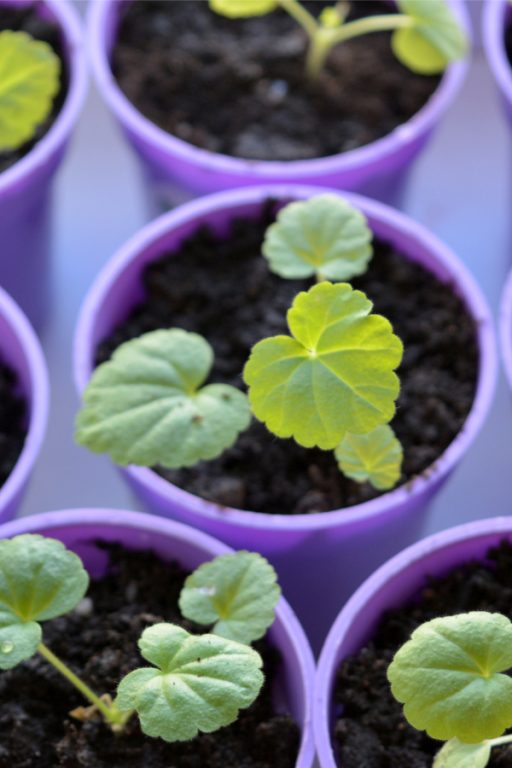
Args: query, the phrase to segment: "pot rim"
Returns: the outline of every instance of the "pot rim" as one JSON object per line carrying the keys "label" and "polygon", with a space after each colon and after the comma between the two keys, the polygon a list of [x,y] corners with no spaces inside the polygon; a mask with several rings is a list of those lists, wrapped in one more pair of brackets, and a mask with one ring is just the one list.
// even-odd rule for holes
{"label": "pot rim", "polygon": [[487,0],[484,6],[483,21],[483,43],[489,64],[501,91],[508,103],[512,104],[512,68],[507,55],[504,38],[505,21],[508,8],[507,0]]}
{"label": "pot rim", "polygon": [[509,387],[512,388],[512,270],[507,277],[501,300],[499,314],[499,332],[502,362]]}

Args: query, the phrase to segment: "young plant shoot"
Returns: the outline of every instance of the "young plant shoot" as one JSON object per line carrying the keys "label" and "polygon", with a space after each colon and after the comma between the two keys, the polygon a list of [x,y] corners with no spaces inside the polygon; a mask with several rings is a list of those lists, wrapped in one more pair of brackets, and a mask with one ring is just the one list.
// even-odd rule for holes
{"label": "young plant shoot", "polygon": [[404,705],[404,715],[411,725],[419,730],[425,730],[429,736],[446,742],[434,759],[433,768],[484,768],[489,763],[492,747],[512,743],[512,735],[502,736],[503,732],[512,726],[512,679],[506,672],[512,668],[512,622],[501,614],[477,611],[464,614],[435,619],[421,625],[398,651],[387,671],[393,696]]}
{"label": "young plant shoot", "polygon": [[60,60],[47,43],[32,39],[26,32],[0,31],[0,152],[15,150],[33,137],[36,130],[47,118],[51,110],[54,98],[59,88]]}
{"label": "young plant shoot", "polygon": [[170,742],[193,739],[199,732],[209,733],[236,721],[239,710],[250,706],[259,694],[263,681],[261,656],[248,645],[263,636],[274,621],[274,609],[280,597],[275,571],[262,556],[247,552],[223,556],[201,566],[187,578],[179,601],[184,617],[213,628],[209,634],[195,635],[174,624],[162,623],[149,627],[143,632],[138,644],[143,658],[151,664],[132,671],[121,681],[114,699],[106,692],[99,696],[43,643],[41,623],[72,611],[83,598],[88,588],[89,578],[79,557],[66,549],[61,542],[37,535],[22,535],[0,543],[0,669],[8,670],[39,653],[80,692],[91,706],[78,708],[69,714],[81,720],[99,714],[114,732],[121,732],[130,718],[137,713],[144,734]]}
{"label": "young plant shoot", "polygon": [[297,295],[286,316],[290,334],[264,339],[254,346],[242,374],[249,394],[224,384],[204,384],[212,367],[213,353],[208,343],[196,334],[177,329],[150,332],[118,347],[111,360],[99,366],[91,377],[76,424],[76,440],[96,452],[106,452],[120,465],[187,467],[219,456],[249,426],[252,412],[276,437],[292,438],[303,447],[334,451],[341,471],[358,482],[371,482],[379,491],[394,487],[401,474],[402,450],[389,424],[395,413],[395,403],[399,393],[399,380],[395,372],[404,351],[388,320],[372,312],[373,304],[364,294],[343,281],[365,272],[372,255],[371,232],[363,215],[338,196],[326,194],[285,206],[267,231],[262,249],[270,270],[286,279],[316,279],[316,285]]}
{"label": "young plant shoot", "polygon": [[233,19],[267,14],[280,8],[288,13],[304,30],[308,39],[308,49],[306,61],[306,71],[309,79],[315,79],[323,69],[327,58],[333,47],[349,39],[374,32],[392,31],[391,43],[394,54],[401,63],[416,73],[430,75],[441,73],[450,62],[463,58],[467,50],[467,42],[464,32],[448,6],[445,0],[396,0],[398,13],[385,13],[347,22],[351,4],[343,0],[323,9],[317,20],[298,0],[210,0],[211,10]]}

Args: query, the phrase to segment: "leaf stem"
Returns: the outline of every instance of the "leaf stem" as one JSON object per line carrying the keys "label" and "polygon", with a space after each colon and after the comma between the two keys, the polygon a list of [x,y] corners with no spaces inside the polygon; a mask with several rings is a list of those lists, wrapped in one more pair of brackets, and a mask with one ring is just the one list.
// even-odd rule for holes
{"label": "leaf stem", "polygon": [[512,734],[506,735],[501,737],[489,740],[485,740],[487,744],[492,747],[504,745],[505,744],[512,743]]}
{"label": "leaf stem", "polygon": [[319,25],[313,15],[308,12],[305,7],[295,0],[278,0],[280,6],[301,25],[310,38],[314,38],[319,28]]}

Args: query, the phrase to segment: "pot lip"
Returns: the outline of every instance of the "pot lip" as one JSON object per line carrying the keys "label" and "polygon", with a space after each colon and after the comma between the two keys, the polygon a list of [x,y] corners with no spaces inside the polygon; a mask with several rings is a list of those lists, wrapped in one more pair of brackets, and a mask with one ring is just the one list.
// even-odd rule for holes
{"label": "pot lip", "polygon": [[[46,430],[49,408],[49,379],[47,367],[40,343],[26,316],[6,291],[0,287],[0,314],[11,328],[19,343],[26,361],[29,375],[29,391],[23,393],[30,413],[27,433],[22,450],[14,467],[4,484],[0,489],[0,516],[18,496],[27,480],[39,453]],[[3,356],[0,343],[0,358]]]}
{"label": "pot lip", "polygon": [[375,499],[348,508],[306,515],[276,515],[223,507],[200,498],[169,483],[149,468],[131,466],[124,469],[136,483],[150,488],[168,502],[186,507],[199,517],[253,529],[296,531],[324,530],[333,526],[360,524],[370,518],[392,514],[393,510],[426,493],[450,472],[470,445],[485,419],[493,398],[497,375],[497,354],[491,314],[481,290],[468,270],[450,249],[424,227],[403,214],[383,204],[358,195],[325,188],[289,184],[278,186],[258,186],[215,193],[187,203],[161,216],[137,232],[103,268],[86,297],[81,310],[74,341],[74,377],[77,390],[81,396],[90,376],[89,350],[93,347],[93,331],[96,314],[113,285],[129,264],[153,242],[175,227],[219,210],[242,205],[259,204],[270,197],[277,199],[302,199],[322,193],[341,195],[371,218],[404,234],[420,244],[453,276],[468,310],[475,320],[480,359],[476,392],[472,407],[463,428],[426,475],[414,479],[410,485],[404,485]]}
{"label": "pot lip", "polygon": [[[65,101],[55,121],[49,130],[26,155],[9,168],[0,174],[0,193],[4,193],[21,183],[34,172],[43,167],[67,140],[84,102],[87,90],[87,67],[83,47],[83,39],[81,25],[76,11],[67,0],[43,0],[43,5],[49,9],[56,22],[60,26],[64,41],[64,48],[68,51],[69,61],[70,79],[68,91]],[[0,0],[1,5],[13,4],[13,0]]]}
{"label": "pot lip", "polygon": [[504,39],[504,31],[507,8],[507,0],[486,0],[483,17],[483,42],[487,57],[495,78],[502,93],[512,106],[512,68],[507,56]]}
{"label": "pot lip", "polygon": [[[400,149],[417,141],[434,127],[442,114],[449,106],[464,81],[469,64],[469,57],[451,64],[444,74],[438,87],[424,106],[410,119],[382,138],[362,147],[327,157],[293,161],[278,161],[248,160],[214,152],[197,147],[168,133],[142,115],[123,93],[112,74],[104,45],[103,33],[106,19],[115,0],[93,0],[90,4],[87,23],[91,65],[97,85],[103,97],[124,128],[147,142],[156,150],[194,165],[210,173],[228,174],[243,177],[248,174],[259,177],[261,182],[270,181],[280,182],[284,175],[289,181],[300,180],[336,173],[350,173],[380,163]],[[448,0],[471,41],[471,27],[467,10],[462,0]]]}
{"label": "pot lip", "polygon": [[379,567],[355,592],[337,616],[327,636],[318,661],[315,685],[313,715],[313,721],[317,754],[321,768],[339,768],[333,757],[329,725],[331,698],[331,682],[338,665],[337,651],[349,628],[356,622],[365,621],[365,607],[369,601],[377,595],[388,582],[400,576],[404,576],[408,568],[423,560],[427,561],[436,552],[458,546],[462,542],[489,536],[500,536],[512,533],[512,517],[496,517],[471,522],[456,526],[431,535],[408,547]]}
{"label": "pot lip", "polygon": [[507,381],[510,388],[512,388],[512,271],[510,271],[507,277],[501,300],[499,314],[499,334],[502,360]]}
{"label": "pot lip", "polygon": [[[25,533],[33,533],[72,526],[80,528],[103,526],[119,527],[156,533],[168,538],[174,538],[198,546],[214,556],[232,553],[233,549],[206,533],[181,523],[146,513],[113,508],[74,508],[41,513],[25,517],[0,525],[0,539],[14,536]],[[312,692],[315,676],[315,664],[312,652],[303,628],[285,598],[281,597],[276,609],[276,618],[285,630],[296,657],[304,696],[304,717],[301,723],[301,744],[295,768],[311,768],[315,753],[314,738],[312,724]]]}

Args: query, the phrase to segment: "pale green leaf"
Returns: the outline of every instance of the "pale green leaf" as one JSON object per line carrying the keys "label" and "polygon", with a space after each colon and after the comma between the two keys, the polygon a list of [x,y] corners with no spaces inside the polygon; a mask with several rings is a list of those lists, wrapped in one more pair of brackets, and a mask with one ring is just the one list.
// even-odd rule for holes
{"label": "pale green leaf", "polygon": [[235,388],[225,384],[212,384],[201,387],[210,372],[213,360],[212,348],[201,336],[178,329],[153,331],[121,345],[111,359],[96,369],[84,394],[84,405],[76,420],[76,441],[95,452],[106,452],[120,465],[137,464],[143,466],[160,465],[173,468],[191,466],[202,460],[213,459],[233,444],[238,436],[250,423],[251,415],[246,395]]}
{"label": "pale green leaf", "polygon": [[180,597],[180,608],[184,616],[200,624],[210,625],[214,623],[213,633],[243,643],[249,644],[263,636],[274,621],[275,615],[274,611],[281,594],[274,568],[259,554],[242,551],[231,555],[220,556],[202,565],[187,578]]}
{"label": "pale green leaf", "polygon": [[0,33],[0,151],[13,150],[32,138],[36,129],[49,115],[55,96],[59,88],[60,60],[47,43],[33,39],[26,33],[7,30]]}
{"label": "pale green leaf", "polygon": [[210,8],[217,13],[232,18],[239,18],[263,15],[275,10],[278,6],[277,0],[210,0]]}
{"label": "pale green leaf", "polygon": [[512,678],[502,673],[512,668],[512,624],[504,615],[481,612],[471,612],[455,616],[435,619],[420,626],[396,654],[388,670],[393,695],[404,704],[404,713],[408,721],[419,730],[425,730],[432,738],[444,740],[456,738],[465,743],[477,743],[500,736],[504,730],[512,725]]}
{"label": "pale green leaf", "polygon": [[463,58],[467,54],[468,44],[465,33],[445,0],[397,0],[397,5],[400,12],[408,15],[415,23],[411,26],[397,29],[392,36],[392,45],[394,53],[403,64],[415,72],[426,75],[440,74],[451,61]]}
{"label": "pale green leaf", "polygon": [[248,646],[214,635],[193,636],[181,628],[170,624],[157,624],[144,631],[139,643],[142,656],[157,667],[139,669],[127,675],[119,685],[116,704],[121,711],[137,710],[144,733],[170,742],[194,739],[199,731],[209,733],[231,723],[237,718],[239,710],[250,706],[256,698],[263,683],[261,656]]}
{"label": "pale green leaf", "polygon": [[437,754],[434,759],[433,768],[486,768],[491,754],[491,745],[486,742],[475,744],[465,744],[456,739],[450,739]]}
{"label": "pale green leaf", "polygon": [[391,427],[386,424],[375,428],[372,432],[364,435],[355,435],[348,432],[335,450],[336,459],[342,472],[348,477],[360,483],[369,481],[377,490],[387,490],[395,486],[401,476],[401,466],[403,458],[403,450]]}
{"label": "pale green leaf", "polygon": [[279,437],[292,437],[304,447],[317,446],[325,450],[334,449],[347,433],[364,434],[393,419],[400,381],[394,372],[402,358],[403,347],[388,321],[381,316],[371,314],[372,304],[362,292],[353,290],[350,285],[325,282],[297,295],[287,316],[292,337],[278,335],[255,344],[244,370],[244,379],[249,387],[249,397],[255,416]]}
{"label": "pale green leaf", "polygon": [[262,251],[268,262],[272,271],[285,278],[298,279],[316,276],[318,280],[344,281],[365,272],[372,255],[371,239],[372,235],[363,214],[336,195],[326,194],[313,197],[308,200],[290,203],[278,213],[276,222],[269,227],[266,233]]}

